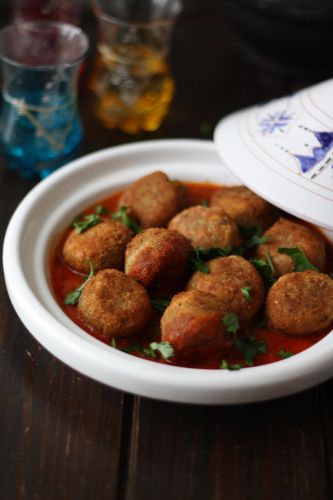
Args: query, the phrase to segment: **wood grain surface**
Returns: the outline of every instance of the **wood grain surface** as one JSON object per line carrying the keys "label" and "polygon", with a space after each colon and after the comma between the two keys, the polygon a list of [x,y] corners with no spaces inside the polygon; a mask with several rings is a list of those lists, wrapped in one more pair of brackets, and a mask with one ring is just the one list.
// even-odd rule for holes
{"label": "wood grain surface", "polygon": [[[9,301],[1,268],[0,299],[0,499],[69,500],[221,500],[326,500],[332,498],[333,484],[333,381],[298,395],[262,404],[227,407],[210,407],[163,403],[122,393],[92,381],[69,368],[52,356],[34,340],[18,319]],[[195,0],[186,2],[175,33],[170,57],[178,91],[171,110],[160,131],[130,137],[115,131],[107,131],[92,117],[91,96],[82,81],[80,103],[86,134],[83,153],[130,141],[174,137],[211,138],[213,128],[219,118],[236,109],[285,93],[317,79],[317,75],[311,73],[298,79],[286,72],[267,72],[265,65],[254,66],[233,33],[224,14],[223,2]],[[7,171],[1,162],[0,169],[0,229],[3,236],[10,217],[20,201],[35,183]],[[94,47],[96,36],[92,18],[88,11],[83,18]],[[3,25],[8,18],[8,13],[0,6],[0,18]]]}

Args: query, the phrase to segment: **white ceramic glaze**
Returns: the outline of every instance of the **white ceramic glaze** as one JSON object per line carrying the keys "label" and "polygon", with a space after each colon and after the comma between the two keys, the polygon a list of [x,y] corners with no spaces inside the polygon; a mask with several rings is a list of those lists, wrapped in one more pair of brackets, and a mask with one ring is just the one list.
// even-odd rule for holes
{"label": "white ceramic glaze", "polygon": [[12,302],[23,323],[36,339],[49,351],[68,365],[91,378],[121,390],[158,399],[181,402],[203,404],[222,404],[243,403],[275,398],[302,390],[323,381],[333,374],[333,333],[302,353],[276,363],[237,371],[192,369],[163,365],[140,359],[103,344],[82,330],[66,316],[53,298],[48,282],[48,256],[51,243],[81,209],[149,172],[159,169],[179,180],[210,181],[229,185],[239,183],[222,164],[212,142],[183,140],[145,142],[108,149],[80,159],[55,173],[35,187],[21,203],[12,218],[5,238],[3,256],[6,284]]}
{"label": "white ceramic glaze", "polygon": [[286,211],[328,229],[333,230],[333,79],[305,89],[297,93],[235,113],[221,120],[215,131],[215,140],[218,151],[224,163],[249,187],[260,195]]}

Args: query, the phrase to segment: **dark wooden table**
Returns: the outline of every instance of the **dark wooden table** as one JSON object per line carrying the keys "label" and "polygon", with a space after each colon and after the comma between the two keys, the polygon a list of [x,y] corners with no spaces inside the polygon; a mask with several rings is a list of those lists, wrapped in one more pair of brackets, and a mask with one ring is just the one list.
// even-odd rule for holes
{"label": "dark wooden table", "polygon": [[[253,500],[325,500],[333,497],[333,385],[332,381],[298,395],[266,403],[231,407],[209,407],[164,403],[122,393],[88,379],[57,360],[38,344],[23,326],[13,310],[1,278],[0,287],[0,499],[70,500],[74,499],[165,500]],[[255,67],[236,43],[225,16],[222,3],[218,1],[205,2],[192,0],[186,4],[174,36],[171,60],[177,84],[177,94],[167,119],[157,133],[129,137],[118,132],[105,130],[92,116],[89,93],[84,88],[81,94],[81,104],[86,132],[84,152],[135,140],[176,137],[209,138],[218,119],[233,110],[286,92],[316,79],[317,75],[311,73],[298,79],[283,71],[267,72],[264,65]],[[36,182],[24,180],[9,172],[0,164],[0,194],[1,234],[4,235],[9,218],[18,204]],[[6,16],[3,9],[0,18],[5,23]],[[88,29],[93,32],[87,15]]]}

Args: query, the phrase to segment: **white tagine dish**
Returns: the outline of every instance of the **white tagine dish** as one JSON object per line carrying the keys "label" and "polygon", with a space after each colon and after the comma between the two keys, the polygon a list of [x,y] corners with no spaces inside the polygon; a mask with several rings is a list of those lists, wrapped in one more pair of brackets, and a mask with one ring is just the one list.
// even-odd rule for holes
{"label": "white tagine dish", "polygon": [[333,105],[331,99],[333,79],[295,94],[233,114],[219,122],[215,132],[215,145],[210,142],[185,140],[152,141],[112,148],[82,158],[65,167],[41,183],[27,195],[15,212],[7,230],[3,253],[6,284],[13,304],[24,325],[47,350],[76,370],[110,386],[136,394],[164,400],[203,404],[226,404],[252,402],[283,396],[305,389],[329,378],[333,372],[333,337],[331,332],[309,348],[294,356],[269,364],[238,370],[198,369],[157,363],[131,355],[90,335],[68,317],[55,299],[50,282],[49,262],[51,247],[56,237],[68,227],[75,216],[91,204],[127,186],[138,178],[157,170],[165,172],[170,178],[186,182],[208,182],[227,186],[243,183],[257,194],[288,213],[320,226],[329,240],[333,241],[333,177],[332,173],[333,153]]}

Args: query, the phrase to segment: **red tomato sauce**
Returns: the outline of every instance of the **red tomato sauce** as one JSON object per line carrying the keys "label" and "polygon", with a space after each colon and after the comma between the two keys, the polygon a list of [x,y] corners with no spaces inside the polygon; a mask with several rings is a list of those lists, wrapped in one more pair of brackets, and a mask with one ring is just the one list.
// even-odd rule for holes
{"label": "red tomato sauce", "polygon": [[[76,306],[65,305],[64,300],[67,294],[82,285],[87,276],[75,272],[64,263],[62,256],[62,246],[70,230],[69,228],[54,241],[49,260],[50,282],[53,293],[59,305],[70,319],[88,333],[103,342],[110,345],[110,340],[106,340],[96,331],[84,325],[80,319]],[[254,359],[253,366],[258,366],[282,360],[281,352],[296,354],[305,350],[323,338],[332,329],[329,328],[322,332],[302,337],[295,337],[282,335],[261,326],[253,326],[239,331],[237,336],[241,339],[253,334],[257,341],[264,341],[266,345],[266,352],[258,354]],[[166,361],[161,357],[152,358],[131,350],[131,354],[140,357],[156,362],[186,367],[218,369],[223,359],[231,365],[241,364],[245,368],[243,353],[231,345],[226,350],[217,352],[208,359],[197,361],[180,360],[173,357]],[[124,351],[137,343],[144,347],[148,347],[151,342],[160,340],[160,319],[163,313],[153,309],[152,319],[146,331],[137,336],[130,339],[116,339],[116,347]],[[184,183],[186,189],[187,205],[193,205],[208,202],[215,191],[222,186],[205,183]],[[107,208],[111,213],[117,211],[117,202],[122,192],[117,192],[108,197],[98,201],[93,205],[87,208],[83,213],[94,213],[97,203]],[[328,267],[326,271],[329,275],[333,270],[333,245],[320,233],[325,238],[326,246]],[[319,230],[311,226],[315,231]]]}

